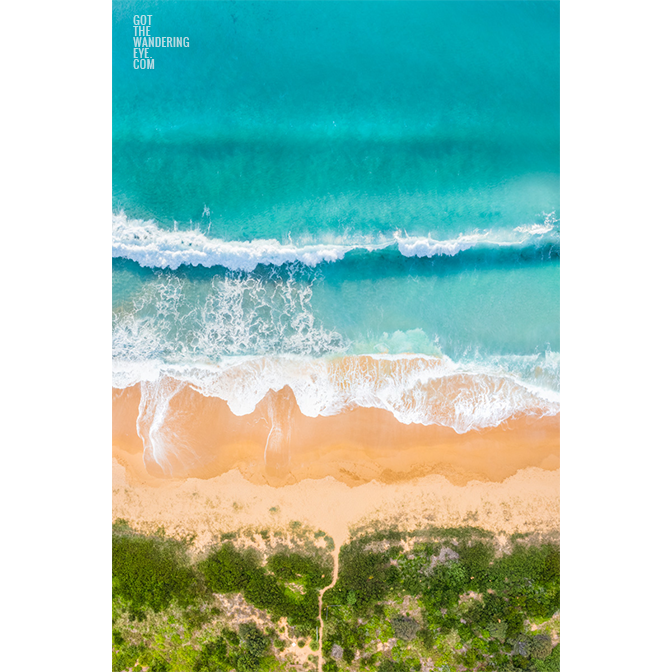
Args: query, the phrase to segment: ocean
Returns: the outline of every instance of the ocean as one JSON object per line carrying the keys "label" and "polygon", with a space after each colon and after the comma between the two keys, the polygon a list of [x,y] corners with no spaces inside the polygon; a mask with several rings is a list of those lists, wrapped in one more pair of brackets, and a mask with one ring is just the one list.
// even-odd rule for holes
{"label": "ocean", "polygon": [[[461,434],[559,414],[560,362],[559,316],[560,230],[559,173],[559,2],[340,2],[167,1],[113,3],[112,367],[115,398],[136,394],[135,423],[148,460],[169,476],[185,453],[198,456],[199,448],[185,416],[200,413],[194,399],[223,401],[233,415],[243,417],[288,400],[307,418],[335,416],[361,408],[386,410],[402,425],[440,426]],[[151,15],[151,36],[189,36],[189,47],[149,49],[154,69],[134,69],[134,16]],[[266,411],[269,438],[283,432],[283,446],[291,452],[290,429]]]}

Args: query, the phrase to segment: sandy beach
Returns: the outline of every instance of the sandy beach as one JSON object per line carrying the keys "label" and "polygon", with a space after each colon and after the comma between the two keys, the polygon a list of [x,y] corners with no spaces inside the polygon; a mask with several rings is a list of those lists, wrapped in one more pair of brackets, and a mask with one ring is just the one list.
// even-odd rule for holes
{"label": "sandy beach", "polygon": [[[510,420],[494,428],[458,433],[450,427],[399,423],[391,412],[374,408],[357,408],[332,416],[306,417],[298,408],[291,392],[285,390],[267,395],[254,412],[243,416],[234,415],[222,399],[202,396],[187,387],[171,405],[171,414],[163,423],[168,440],[165,444],[149,437],[150,429],[137,422],[140,393],[137,387],[113,392],[113,455],[128,471],[128,483],[157,485],[166,480],[191,478],[210,479],[237,469],[249,482],[280,487],[309,479],[333,478],[350,486],[371,482],[394,483],[433,474],[443,475],[453,485],[464,485],[471,481],[500,482],[528,466],[552,471],[559,468],[559,415],[539,418],[527,416]],[[150,448],[145,450],[137,427]],[[161,446],[161,454],[154,454],[156,444]],[[142,452],[144,460],[134,459]]]}
{"label": "sandy beach", "polygon": [[161,526],[170,534],[196,533],[198,547],[206,546],[222,533],[244,529],[283,528],[295,519],[311,527],[324,530],[339,544],[347,538],[349,529],[376,522],[383,527],[397,525],[408,530],[429,525],[445,526],[472,525],[503,534],[532,532],[553,535],[559,529],[559,470],[550,471],[532,467],[522,470],[500,483],[470,482],[463,486],[453,485],[445,476],[435,475],[387,485],[376,481],[351,487],[330,477],[318,480],[306,479],[296,484],[279,487],[251,483],[236,470],[211,479],[188,479],[182,482],[164,482],[164,486],[132,485],[126,480],[126,469],[113,460],[113,518],[123,518],[140,529],[152,531]]}
{"label": "sandy beach", "polygon": [[[152,531],[162,526],[168,534],[196,533],[199,548],[208,545],[222,533],[245,529],[282,528],[297,520],[313,528],[325,530],[339,544],[346,540],[350,529],[375,524],[413,529],[429,525],[448,526],[473,525],[499,533],[528,532],[555,535],[559,529],[559,469],[524,466],[501,480],[473,478],[465,482],[467,470],[455,467],[445,458],[446,471],[452,471],[452,478],[440,473],[402,478],[404,464],[410,463],[412,453],[417,459],[428,458],[419,451],[401,451],[396,464],[393,455],[387,455],[388,471],[397,475],[387,483],[372,478],[355,486],[330,475],[314,479],[307,475],[281,487],[256,482],[236,468],[211,478],[167,479],[149,475],[144,466],[141,452],[131,453],[116,448],[113,460],[113,519],[124,518],[139,530]],[[306,474],[334,469],[341,473],[349,468],[360,474],[366,470],[366,463],[346,460],[349,454],[345,450],[326,455],[305,469]],[[489,465],[487,446],[468,455],[469,473],[495,474],[514,470],[503,458],[494,466]],[[431,471],[432,463],[420,461],[425,471]],[[499,445],[500,451],[506,452],[507,445]]]}
{"label": "sandy beach", "polygon": [[388,410],[356,408],[332,417],[304,417],[287,389],[268,395],[252,414],[237,417],[221,399],[204,397],[186,388],[172,408],[171,435],[180,437],[160,456],[154,456],[137,434],[149,431],[137,422],[140,393],[138,387],[113,391],[113,518],[122,518],[147,531],[163,526],[168,533],[197,533],[199,545],[206,545],[222,532],[287,526],[294,519],[328,533],[339,544],[347,538],[349,529],[375,522],[406,527],[472,525],[507,534],[515,532],[556,533],[559,527],[559,415],[537,418],[526,416],[493,428],[459,434],[449,427],[400,424]]}

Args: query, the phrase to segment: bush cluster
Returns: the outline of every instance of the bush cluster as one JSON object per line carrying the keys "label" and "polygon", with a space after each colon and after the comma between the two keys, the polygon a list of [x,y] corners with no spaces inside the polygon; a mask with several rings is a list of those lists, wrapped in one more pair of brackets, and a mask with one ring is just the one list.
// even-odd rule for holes
{"label": "bush cluster", "polygon": [[[431,651],[437,637],[442,633],[457,632],[460,640],[457,662],[469,669],[551,670],[560,651],[546,634],[525,635],[525,620],[552,617],[559,608],[559,547],[553,544],[535,546],[515,541],[512,553],[497,557],[490,535],[471,530],[451,531],[436,534],[433,541],[415,544],[411,555],[401,553],[401,547],[389,543],[386,551],[371,550],[384,538],[363,537],[340,549],[338,582],[325,596],[325,603],[342,605],[342,609],[330,608],[323,650],[327,661],[335,644],[353,656],[364,648],[363,636],[358,635],[358,622],[385,614],[385,601],[411,595],[417,599],[422,609],[422,624],[406,616],[395,616],[389,621],[395,636],[406,641],[418,638],[426,651]],[[459,559],[436,563],[436,557],[447,542],[457,554]],[[460,597],[471,594],[479,596],[462,602]],[[382,661],[378,670],[393,663]]]}
{"label": "bush cluster", "polygon": [[[559,649],[545,632],[530,633],[525,621],[549,619],[559,608],[559,548],[552,544],[533,546],[526,539],[512,540],[513,552],[497,558],[489,535],[472,530],[433,530],[428,540],[416,540],[411,553],[403,552],[398,531],[386,538],[383,532],[359,538],[341,548],[338,581],[324,596],[326,626],[322,642],[325,672],[357,668],[374,672],[412,672],[420,668],[419,655],[432,655],[447,637],[459,637],[451,662],[471,670],[550,672],[559,671]],[[254,623],[245,623],[236,631],[224,629],[194,647],[193,638],[219,611],[212,599],[213,593],[242,593],[249,603],[276,618],[286,617],[301,647],[314,634],[318,621],[318,592],[332,581],[331,570],[315,556],[282,550],[264,562],[254,551],[240,551],[228,540],[196,564],[189,560],[185,545],[160,534],[144,536],[123,525],[115,525],[113,532],[113,671],[147,668],[152,672],[187,670],[210,672],[234,669],[238,672],[255,672],[273,667],[272,646],[284,649],[285,643],[272,628],[263,633]],[[159,612],[177,606],[184,633],[166,647],[140,638],[117,618],[126,611],[132,619],[143,619],[149,610]],[[402,655],[368,651],[370,632],[397,637]],[[414,598],[413,617],[396,613],[390,599],[397,603],[406,596]],[[447,544],[454,551],[438,560]]]}
{"label": "bush cluster", "polygon": [[[290,624],[296,626],[301,630],[311,632],[318,624],[318,590],[331,582],[331,571],[314,559],[300,554],[283,552],[270,557],[265,568],[253,551],[240,552],[231,543],[226,543],[214,552],[199,565],[199,570],[202,574],[209,589],[215,593],[242,592],[247,601],[256,607],[268,611],[274,618],[287,617]],[[305,591],[302,595],[286,587],[289,582],[300,584]]]}
{"label": "bush cluster", "polygon": [[146,607],[158,611],[164,609],[173,601],[183,606],[193,603],[201,591],[197,574],[189,564],[183,549],[179,543],[159,537],[147,537],[132,533],[113,534],[112,559],[113,587],[113,596],[118,596],[128,604],[132,613],[141,618]]}
{"label": "bush cluster", "polygon": [[255,672],[263,666],[264,657],[268,651],[270,644],[269,638],[262,633],[253,622],[241,624],[238,634],[229,630],[224,630],[216,640],[208,643],[203,647],[194,665],[194,672],[220,672],[224,670],[234,669],[240,672]]}
{"label": "bush cluster", "polygon": [[416,635],[421,626],[413,619],[405,616],[398,615],[391,619],[391,625],[396,637],[408,641],[412,640]]}

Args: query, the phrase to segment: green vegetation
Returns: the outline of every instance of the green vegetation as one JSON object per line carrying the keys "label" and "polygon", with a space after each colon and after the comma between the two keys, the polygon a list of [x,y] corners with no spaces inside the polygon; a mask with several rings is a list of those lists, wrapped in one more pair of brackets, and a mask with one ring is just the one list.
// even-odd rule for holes
{"label": "green vegetation", "polygon": [[[323,653],[331,669],[408,670],[420,669],[423,661],[431,660],[436,669],[455,670],[460,666],[469,670],[525,670],[545,672],[559,666],[559,648],[553,646],[551,618],[559,611],[559,547],[553,544],[532,545],[524,534],[511,539],[511,553],[501,553],[489,533],[473,528],[445,530],[433,529],[406,535],[397,531],[361,535],[340,550],[338,582],[323,597],[330,608],[326,614]],[[375,644],[396,641],[382,653]],[[529,629],[532,623],[542,626],[537,633]],[[404,552],[400,541],[411,547],[410,552]]]}
{"label": "green vegetation", "polygon": [[209,589],[214,593],[242,593],[248,602],[258,608],[266,611],[277,619],[286,616],[289,624],[309,633],[318,625],[318,591],[331,582],[331,569],[314,558],[299,553],[282,551],[270,557],[263,567],[259,557],[251,550],[240,552],[230,543],[226,543],[202,562],[198,568],[202,574]]}
{"label": "green vegetation", "polygon": [[[559,548],[554,544],[535,542],[525,534],[510,538],[504,554],[491,534],[477,528],[431,529],[410,533],[382,530],[357,536],[340,549],[338,582],[324,594],[323,671],[414,672],[424,668],[446,672],[459,670],[558,672]],[[318,595],[333,579],[328,545],[334,543],[323,531],[308,530],[294,521],[290,533],[265,530],[222,535],[220,544],[206,554],[196,555],[188,539],[174,540],[159,531],[152,535],[141,535],[121,520],[113,526],[113,671],[147,668],[152,672],[270,672],[284,670],[299,662],[293,656],[309,654],[305,670],[316,670]]]}
{"label": "green vegetation", "polygon": [[149,608],[155,611],[161,611],[174,601],[184,606],[194,603],[201,591],[196,571],[189,565],[183,544],[160,536],[146,537],[134,533],[126,527],[119,526],[113,537],[113,597],[118,597],[127,604],[130,612],[137,618],[144,618],[144,609]]}
{"label": "green vegetation", "polygon": [[[161,529],[152,535],[140,534],[123,521],[117,521],[113,527],[113,670],[126,670],[148,666],[151,671],[213,672],[235,670],[241,672],[281,669],[277,658],[290,650],[292,643],[319,649],[314,637],[318,627],[318,592],[331,582],[333,560],[324,549],[324,534],[316,536],[295,523],[291,530],[299,536],[265,554],[250,548],[242,548],[255,533],[248,529],[238,535],[221,534],[221,544],[204,556],[195,557],[188,540],[169,539]],[[262,621],[235,622],[231,628],[226,606],[241,595],[248,607],[256,609]],[[278,633],[274,625],[284,616],[290,631]],[[262,530],[257,533],[266,544],[271,542],[270,531]]]}
{"label": "green vegetation", "polygon": [[418,623],[413,619],[408,617],[397,615],[391,619],[391,623],[395,636],[398,638],[409,641],[413,639],[420,627]]}

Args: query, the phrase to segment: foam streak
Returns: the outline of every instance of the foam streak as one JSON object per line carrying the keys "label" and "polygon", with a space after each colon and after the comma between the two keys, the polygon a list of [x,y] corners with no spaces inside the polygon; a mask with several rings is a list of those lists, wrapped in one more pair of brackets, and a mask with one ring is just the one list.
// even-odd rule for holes
{"label": "foam streak", "polygon": [[506,232],[484,231],[476,230],[470,233],[461,233],[454,239],[438,240],[428,237],[403,235],[397,231],[392,238],[369,241],[354,238],[333,242],[318,242],[302,245],[284,244],[272,239],[259,239],[252,241],[228,241],[210,237],[198,230],[164,230],[152,221],[128,219],[123,212],[112,217],[112,255],[132,260],[145,267],[177,269],[181,265],[212,267],[221,266],[233,270],[252,271],[259,265],[279,265],[296,262],[312,267],[324,262],[335,262],[343,259],[346,254],[354,250],[374,251],[396,246],[402,255],[408,257],[431,257],[439,255],[452,256],[477,246],[502,247],[537,245],[558,240],[556,221],[551,213],[543,224],[525,225]]}

